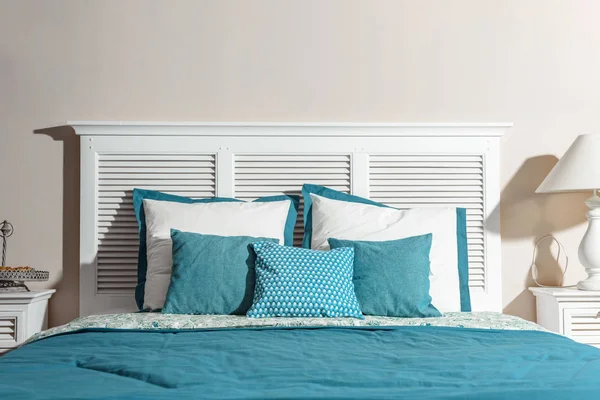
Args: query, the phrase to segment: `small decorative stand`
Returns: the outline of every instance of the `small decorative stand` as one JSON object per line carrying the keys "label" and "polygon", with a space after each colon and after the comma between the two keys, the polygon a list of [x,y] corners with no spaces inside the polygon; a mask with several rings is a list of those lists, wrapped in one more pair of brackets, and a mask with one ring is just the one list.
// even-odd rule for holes
{"label": "small decorative stand", "polygon": [[0,238],[1,236],[3,242],[2,245],[2,262],[0,266],[5,266],[6,256],[7,238],[11,236],[14,232],[14,230],[12,224],[5,220],[0,224]]}
{"label": "small decorative stand", "polygon": [[38,271],[28,266],[12,267],[5,266],[6,256],[7,240],[14,232],[12,224],[5,220],[0,223],[0,238],[2,238],[2,256],[0,268],[0,292],[28,292],[29,290],[24,281],[47,281],[49,278],[49,271]]}

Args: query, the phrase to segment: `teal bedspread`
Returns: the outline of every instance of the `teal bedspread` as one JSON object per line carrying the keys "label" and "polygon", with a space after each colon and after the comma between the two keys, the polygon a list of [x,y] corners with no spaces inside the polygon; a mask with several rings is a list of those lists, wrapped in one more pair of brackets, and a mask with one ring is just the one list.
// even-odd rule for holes
{"label": "teal bedspread", "polygon": [[177,330],[119,330],[103,328],[89,328],[41,339],[0,357],[0,394],[3,399],[192,399],[204,398],[235,399],[293,398],[304,399],[329,398],[510,399],[600,399],[600,350],[551,333],[539,331],[515,331],[429,326],[383,326],[339,327],[286,327],[216,328]]}

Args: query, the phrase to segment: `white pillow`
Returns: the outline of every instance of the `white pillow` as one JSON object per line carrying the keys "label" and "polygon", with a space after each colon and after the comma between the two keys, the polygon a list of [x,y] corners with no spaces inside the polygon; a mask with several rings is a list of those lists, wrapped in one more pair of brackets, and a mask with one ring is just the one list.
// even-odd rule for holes
{"label": "white pillow", "polygon": [[327,239],[332,238],[351,240],[382,241],[398,239],[432,233],[432,243],[430,253],[431,284],[430,289],[432,304],[442,312],[461,311],[458,264],[456,208],[416,208],[405,210],[399,210],[372,205],[328,199],[311,193],[312,207],[312,228],[311,249],[329,250]]}
{"label": "white pillow", "polygon": [[183,231],[224,236],[246,236],[270,238],[278,239],[280,244],[284,245],[284,231],[291,201],[287,200],[272,202],[225,202],[195,203],[191,204],[144,199],[143,204],[147,230],[147,269],[144,300],[143,308],[159,309],[163,307],[170,281],[172,266],[172,242],[170,236],[170,228]]}

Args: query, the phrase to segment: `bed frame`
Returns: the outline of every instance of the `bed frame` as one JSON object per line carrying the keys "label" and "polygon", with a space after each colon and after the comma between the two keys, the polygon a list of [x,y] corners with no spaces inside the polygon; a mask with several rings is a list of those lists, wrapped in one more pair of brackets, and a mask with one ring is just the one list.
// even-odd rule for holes
{"label": "bed frame", "polygon": [[[469,254],[469,282],[474,310],[502,311],[499,211],[499,139],[511,124],[283,124],[104,122],[69,122],[81,139],[80,272],[80,315],[136,311],[133,293],[136,282],[138,235],[132,202],[132,189],[136,187],[151,189],[197,198],[217,196],[248,200],[277,193],[299,193],[303,183],[316,183],[400,208],[439,206],[466,207]],[[302,236],[302,221],[300,217],[295,233],[295,244],[299,246]]]}

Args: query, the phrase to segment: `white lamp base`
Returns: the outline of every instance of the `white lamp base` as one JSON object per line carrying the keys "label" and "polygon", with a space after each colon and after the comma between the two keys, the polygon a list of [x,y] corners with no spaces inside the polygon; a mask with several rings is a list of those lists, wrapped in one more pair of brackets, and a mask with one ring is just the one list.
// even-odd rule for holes
{"label": "white lamp base", "polygon": [[588,278],[578,283],[577,287],[581,290],[600,291],[600,198],[594,191],[594,196],[586,200],[586,204],[590,209],[587,214],[587,218],[589,222],[588,227],[580,244],[578,254],[581,262],[588,274]]}
{"label": "white lamp base", "polygon": [[577,288],[580,290],[591,291],[600,291],[600,276],[589,276],[589,277],[582,281],[581,281],[577,284]]}

